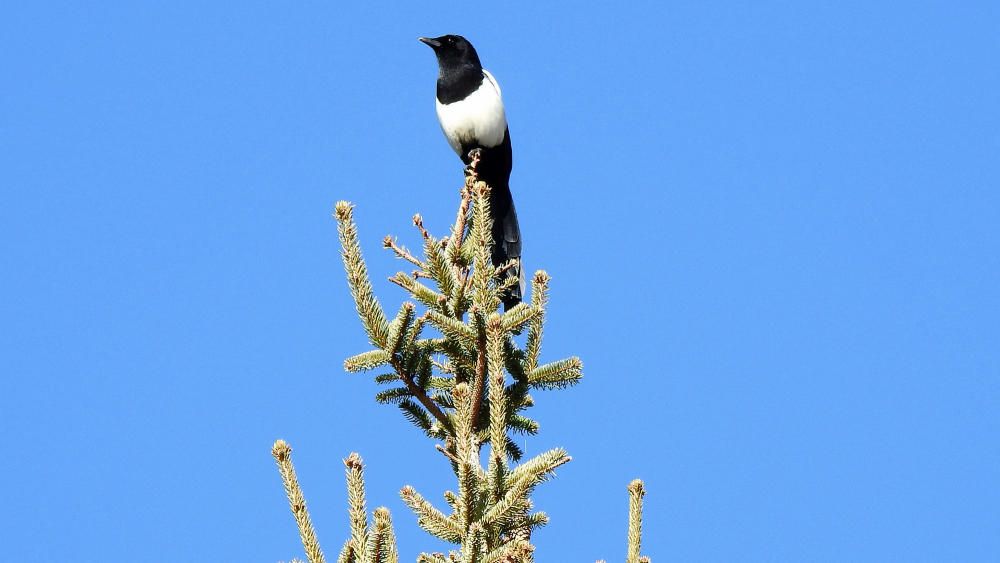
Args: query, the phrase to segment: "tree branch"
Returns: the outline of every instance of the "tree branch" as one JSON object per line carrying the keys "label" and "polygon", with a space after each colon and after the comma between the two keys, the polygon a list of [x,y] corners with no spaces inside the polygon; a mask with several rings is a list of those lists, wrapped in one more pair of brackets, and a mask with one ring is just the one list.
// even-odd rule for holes
{"label": "tree branch", "polygon": [[415,383],[411,374],[407,373],[398,358],[394,358],[390,363],[394,369],[406,386],[408,391],[447,429],[451,429],[451,422],[437,404]]}
{"label": "tree branch", "polygon": [[395,253],[397,257],[405,260],[417,266],[422,269],[426,267],[420,260],[415,257],[404,247],[398,246],[391,235],[386,235],[383,240],[383,246],[390,249]]}
{"label": "tree branch", "polygon": [[474,433],[477,426],[480,411],[484,396],[486,380],[487,358],[487,347],[485,329],[477,334],[477,353],[476,376],[471,415],[471,427]]}

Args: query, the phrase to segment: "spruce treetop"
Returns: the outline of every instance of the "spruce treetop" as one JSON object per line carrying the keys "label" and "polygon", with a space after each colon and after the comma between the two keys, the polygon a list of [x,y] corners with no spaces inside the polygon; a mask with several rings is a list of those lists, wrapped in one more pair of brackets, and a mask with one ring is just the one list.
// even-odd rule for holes
{"label": "spruce treetop", "polygon": [[[511,434],[536,435],[540,424],[526,414],[534,404],[533,390],[562,390],[581,382],[582,362],[576,357],[539,364],[550,277],[543,271],[536,272],[531,281],[531,303],[521,303],[500,314],[499,308],[505,291],[518,280],[504,274],[513,264],[491,264],[490,186],[478,180],[474,163],[467,174],[455,223],[446,237],[436,238],[427,231],[419,214],[412,220],[422,240],[423,256],[419,258],[388,235],[382,245],[415,268],[410,273],[400,272],[388,279],[410,295],[390,321],[375,295],[361,250],[351,203],[338,201],[335,211],[347,280],[361,324],[373,349],[350,357],[343,363],[347,372],[371,372],[381,389],[374,398],[380,403],[395,405],[409,422],[435,442],[434,446],[457,480],[456,491],[444,491],[446,510],[439,509],[409,485],[400,490],[403,502],[415,513],[418,525],[435,537],[457,547],[448,554],[420,553],[417,562],[525,563],[534,561],[531,534],[549,521],[544,512],[536,511],[530,497],[535,488],[572,459],[563,448],[554,448],[527,460]],[[338,563],[396,563],[398,558],[390,513],[384,506],[375,510],[370,523],[367,514],[361,457],[353,452],[346,460],[350,533],[339,554]],[[325,562],[291,463],[291,448],[281,439],[272,448],[309,562]],[[642,484],[638,479],[629,485],[630,500],[627,563],[649,560],[640,555]],[[480,461],[483,449],[489,447],[486,466]]]}

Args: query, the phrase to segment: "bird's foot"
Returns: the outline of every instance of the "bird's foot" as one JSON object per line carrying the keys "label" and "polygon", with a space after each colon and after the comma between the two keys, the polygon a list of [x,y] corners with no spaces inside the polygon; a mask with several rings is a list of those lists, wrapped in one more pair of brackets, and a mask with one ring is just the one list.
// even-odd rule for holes
{"label": "bird's foot", "polygon": [[469,160],[469,164],[465,168],[465,174],[468,176],[474,176],[477,172],[477,168],[482,156],[482,152],[480,148],[476,148],[471,150],[468,154]]}

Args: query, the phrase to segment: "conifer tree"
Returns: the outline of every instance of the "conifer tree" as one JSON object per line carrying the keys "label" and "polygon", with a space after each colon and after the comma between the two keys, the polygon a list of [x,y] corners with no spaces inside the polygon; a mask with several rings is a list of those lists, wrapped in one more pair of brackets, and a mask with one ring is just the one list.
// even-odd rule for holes
{"label": "conifer tree", "polygon": [[[413,220],[423,242],[423,256],[419,258],[387,236],[383,245],[415,268],[410,274],[401,271],[389,280],[406,290],[414,301],[405,301],[390,321],[374,294],[362,254],[351,203],[340,201],[335,210],[347,279],[361,323],[373,348],[344,360],[347,372],[375,372],[374,381],[384,388],[375,395],[376,402],[395,405],[406,419],[430,439],[457,480],[455,490],[444,491],[444,511],[408,485],[399,492],[405,504],[415,513],[418,525],[432,535],[457,547],[449,553],[420,553],[416,561],[428,563],[533,563],[532,533],[549,521],[544,512],[536,511],[530,497],[536,486],[554,476],[556,469],[572,460],[565,450],[556,447],[525,461],[511,434],[536,435],[540,425],[528,415],[535,390],[561,390],[579,383],[583,365],[578,357],[539,363],[550,277],[542,270],[533,275],[530,303],[522,303],[501,314],[498,310],[504,290],[519,280],[505,275],[511,264],[494,267],[491,261],[491,222],[488,185],[476,178],[476,159],[468,169],[456,220],[447,237],[435,238],[425,228],[419,214]],[[389,510],[381,506],[368,518],[361,456],[354,452],[345,459],[350,532],[337,557],[337,563],[396,563],[399,559]],[[309,563],[325,562],[291,460],[291,446],[279,439],[272,448]],[[640,554],[643,483],[637,479],[627,486],[630,496],[626,563],[650,561]],[[485,468],[480,460],[485,447],[489,447]],[[523,334],[523,347],[514,338]]]}

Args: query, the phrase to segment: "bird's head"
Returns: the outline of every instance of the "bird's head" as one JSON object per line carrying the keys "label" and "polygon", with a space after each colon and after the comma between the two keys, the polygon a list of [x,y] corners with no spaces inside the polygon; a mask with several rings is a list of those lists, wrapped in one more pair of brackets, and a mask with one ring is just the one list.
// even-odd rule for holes
{"label": "bird's head", "polygon": [[463,37],[458,35],[446,35],[434,38],[419,37],[419,40],[432,48],[442,69],[466,66],[473,66],[478,69],[482,68],[478,55],[471,43]]}

